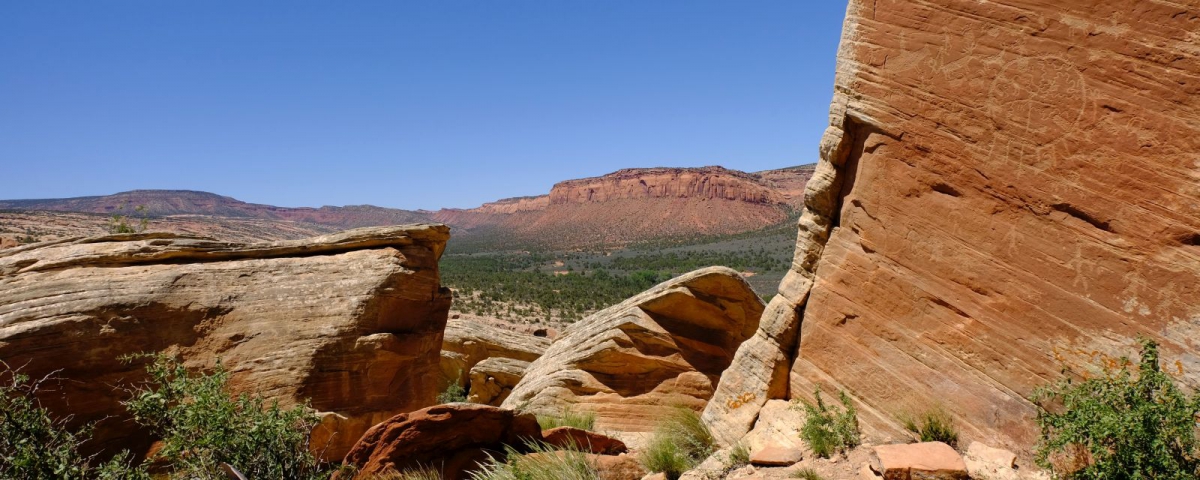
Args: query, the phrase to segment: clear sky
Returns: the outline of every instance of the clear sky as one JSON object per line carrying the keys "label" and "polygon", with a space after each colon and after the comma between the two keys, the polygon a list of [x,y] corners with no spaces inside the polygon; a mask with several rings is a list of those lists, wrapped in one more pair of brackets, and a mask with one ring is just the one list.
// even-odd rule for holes
{"label": "clear sky", "polygon": [[828,110],[845,2],[796,0],[458,0],[350,2],[306,1],[86,1],[5,2],[0,7],[0,199],[104,195],[139,188],[206,190],[253,202],[289,206],[368,204],[401,208],[471,207],[498,198],[546,193],[556,181],[598,175],[629,167],[721,165],[750,172],[814,162]]}

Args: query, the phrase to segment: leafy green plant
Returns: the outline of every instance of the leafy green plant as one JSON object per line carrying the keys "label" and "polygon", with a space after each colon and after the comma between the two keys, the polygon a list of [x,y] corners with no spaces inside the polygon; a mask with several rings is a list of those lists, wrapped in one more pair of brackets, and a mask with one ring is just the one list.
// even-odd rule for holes
{"label": "leafy green plant", "polygon": [[75,431],[69,430],[66,425],[70,419],[55,419],[38,401],[36,394],[48,377],[36,380],[13,370],[0,361],[0,377],[6,380],[0,387],[0,478],[28,480],[78,480],[91,479],[114,480],[149,480],[149,475],[139,466],[131,466],[128,453],[124,451],[109,462],[94,466],[95,458],[80,453],[80,447],[89,440],[93,425],[89,424]]}
{"label": "leafy green plant", "polygon": [[468,397],[468,393],[461,382],[461,370],[455,380],[446,387],[446,389],[437,396],[437,402],[441,404],[467,402]]}
{"label": "leafy green plant", "polygon": [[806,467],[793,471],[790,476],[792,478],[796,478],[806,480],[824,480],[824,477],[814,470],[814,469]]}
{"label": "leafy green plant", "polygon": [[1066,379],[1036,390],[1031,398],[1040,406],[1037,419],[1042,435],[1036,454],[1038,464],[1068,478],[1077,479],[1196,479],[1199,472],[1195,417],[1200,411],[1200,396],[1186,396],[1160,368],[1158,345],[1150,339],[1141,338],[1141,357],[1135,376],[1128,359],[1109,360],[1102,375],[1077,382],[1068,375]]}
{"label": "leafy green plant", "polygon": [[647,446],[639,455],[639,461],[647,470],[664,473],[669,479],[677,479],[684,472],[691,469],[712,453],[715,441],[710,431],[696,412],[686,407],[678,406],[672,408],[671,412],[657,427]]}
{"label": "leafy green plant", "polygon": [[839,395],[842,406],[840,411],[830,407],[822,398],[819,387],[815,392],[816,403],[803,402],[803,407],[807,415],[805,423],[801,430],[801,437],[818,457],[827,458],[833,454],[859,445],[860,441],[856,410],[844,390]]}
{"label": "leafy green plant", "polygon": [[561,449],[539,442],[526,444],[526,449],[530,453],[523,454],[511,447],[505,447],[505,462],[494,458],[471,476],[471,480],[601,480],[597,467],[584,453],[574,448]]}
{"label": "leafy green plant", "polygon": [[540,426],[543,430],[565,426],[591,431],[595,429],[596,413],[589,411],[577,411],[570,407],[564,407],[559,415],[537,415],[537,420]]}
{"label": "leafy green plant", "polygon": [[162,439],[164,445],[157,455],[169,462],[177,477],[190,479],[225,480],[220,464],[227,463],[239,469],[249,479],[316,479],[324,476],[309,449],[308,438],[318,418],[308,408],[301,406],[285,409],[256,395],[232,396],[228,389],[229,372],[219,363],[211,373],[193,375],[181,364],[168,356],[143,354],[123,358],[130,362],[140,359],[150,359],[145,368],[149,376],[148,383],[134,392],[124,404],[137,422]]}
{"label": "leafy green plant", "polygon": [[902,419],[905,429],[915,434],[921,442],[943,442],[957,449],[959,435],[952,416],[943,408],[938,406],[917,416],[906,416]]}

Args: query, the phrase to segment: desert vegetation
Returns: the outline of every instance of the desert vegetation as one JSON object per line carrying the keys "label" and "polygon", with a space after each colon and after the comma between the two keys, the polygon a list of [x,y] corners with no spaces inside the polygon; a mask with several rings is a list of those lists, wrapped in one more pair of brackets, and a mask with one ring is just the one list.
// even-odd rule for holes
{"label": "desert vegetation", "polygon": [[580,411],[570,407],[565,407],[556,415],[547,415],[545,414],[537,415],[537,420],[540,427],[544,430],[565,426],[590,431],[595,430],[596,414],[590,411]]}
{"label": "desert vegetation", "polygon": [[839,392],[840,408],[832,407],[823,400],[819,387],[814,393],[815,402],[801,402],[807,416],[801,431],[801,436],[816,456],[827,459],[833,454],[843,452],[860,444],[860,435],[858,427],[857,412],[845,391]]}
{"label": "desert vegetation", "polygon": [[503,457],[495,457],[479,471],[472,474],[471,480],[597,480],[601,478],[597,467],[584,452],[574,448],[559,449],[537,441],[526,445],[527,453],[522,454],[510,446],[506,448]]}
{"label": "desert vegetation", "polygon": [[953,418],[943,406],[936,406],[918,415],[905,415],[901,420],[906,430],[914,434],[917,440],[924,442],[942,442],[956,448],[958,447],[959,434]]}
{"label": "desert vegetation", "polygon": [[639,455],[639,461],[648,471],[664,473],[669,479],[677,479],[680,475],[698,464],[713,452],[715,441],[712,434],[696,412],[686,407],[678,406],[673,408],[657,427],[647,445]]}
{"label": "desert vegetation", "polygon": [[1033,397],[1040,407],[1037,420],[1043,434],[1036,453],[1038,464],[1052,470],[1058,475],[1070,479],[1111,479],[1115,478],[1194,479],[1200,472],[1200,457],[1196,440],[1196,417],[1200,412],[1200,395],[1187,396],[1161,368],[1157,343],[1142,337],[1140,359],[1136,367],[1126,358],[1103,360],[1098,375],[1079,376],[1066,371],[1066,379],[1037,390]]}

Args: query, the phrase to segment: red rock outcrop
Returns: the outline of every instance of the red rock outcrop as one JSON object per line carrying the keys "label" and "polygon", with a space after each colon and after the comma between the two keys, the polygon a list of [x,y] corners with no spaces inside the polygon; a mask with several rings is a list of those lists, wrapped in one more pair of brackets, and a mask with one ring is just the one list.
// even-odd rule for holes
{"label": "red rock outcrop", "polygon": [[307,399],[325,418],[313,436],[315,448],[332,458],[341,456],[372,425],[395,414],[431,405],[441,386],[439,355],[451,292],[440,286],[437,263],[448,238],[448,229],[437,224],[359,229],[300,241],[240,244],[162,234],[122,235],[50,242],[0,251],[0,359],[36,377],[58,370],[62,388],[46,392],[43,402],[59,415],[71,414],[77,423],[103,419],[95,432],[100,445],[130,448],[146,440],[125,417],[120,387],[141,379],[141,366],[119,362],[120,355],[159,351],[180,356],[190,367],[211,367],[218,358],[232,372],[231,385],[236,392],[255,392],[289,405]]}
{"label": "red rock outcrop", "polygon": [[1026,452],[1036,437],[1030,391],[1059,377],[1062,364],[1083,372],[1099,358],[1132,355],[1135,335],[1146,335],[1161,342],[1168,369],[1189,388],[1200,387],[1200,309],[1192,299],[1200,295],[1200,41],[1200,7],[1197,3],[1124,0],[1105,2],[851,0],[845,21],[829,125],[821,145],[821,160],[807,189],[793,268],[765,313],[759,333],[744,344],[706,413],[726,442],[746,431],[765,398],[808,398],[819,384],[827,391],[845,389],[857,401],[866,432],[871,436],[900,437],[899,415],[939,402],[952,412],[966,437]]}
{"label": "red rock outcrop", "polygon": [[563,426],[545,430],[542,433],[543,441],[547,444],[556,448],[577,450],[599,455],[617,455],[628,452],[625,444],[619,440],[597,433],[568,426]]}
{"label": "red rock outcrop", "polygon": [[489,406],[456,403],[435,406],[406,414],[399,414],[373,427],[366,432],[345,458],[345,465],[355,466],[355,479],[370,479],[382,475],[429,467],[438,468],[446,480],[464,479],[491,455],[503,455],[505,445],[521,450],[527,442],[541,440],[541,431],[534,415],[517,414],[512,411]]}
{"label": "red rock outcrop", "polygon": [[785,200],[781,194],[761,184],[756,177],[745,173],[714,166],[698,168],[664,168],[624,169],[599,177],[563,181],[553,186],[549,196],[550,205],[597,203],[620,200],[656,198],[678,198],[724,200],[732,200],[760,204],[782,204]]}

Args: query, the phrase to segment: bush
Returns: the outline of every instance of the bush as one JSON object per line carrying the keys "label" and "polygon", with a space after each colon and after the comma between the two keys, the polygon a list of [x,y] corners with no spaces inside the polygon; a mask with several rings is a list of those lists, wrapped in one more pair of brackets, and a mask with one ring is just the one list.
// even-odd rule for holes
{"label": "bush", "polygon": [[544,443],[535,442],[526,445],[531,454],[524,455],[507,446],[505,452],[506,461],[502,462],[493,457],[491,461],[480,470],[471,475],[471,480],[601,480],[597,467],[590,461],[585,453],[573,448],[558,450]]}
{"label": "bush", "polygon": [[461,378],[461,372],[454,381],[448,385],[444,391],[437,396],[437,401],[439,404],[467,402],[467,391],[464,387],[459,379]]}
{"label": "bush", "polygon": [[152,360],[145,368],[150,377],[148,385],[133,392],[132,398],[124,403],[137,422],[162,439],[164,445],[158,456],[168,461],[178,476],[190,479],[226,479],[220,465],[227,462],[252,479],[315,479],[323,476],[308,446],[308,438],[318,418],[303,405],[283,410],[276,401],[269,404],[258,396],[242,395],[232,399],[227,387],[229,373],[218,363],[212,373],[193,376],[177,361],[161,354],[126,357],[126,362],[145,357]]}
{"label": "bush", "polygon": [[639,461],[647,470],[664,473],[669,479],[677,479],[680,475],[698,464],[712,453],[715,441],[711,433],[698,414],[688,407],[674,407],[671,413],[659,424],[645,449],[639,454]]}
{"label": "bush", "polygon": [[921,442],[943,442],[957,449],[959,435],[954,423],[953,417],[943,408],[937,407],[926,412],[918,417],[908,416],[902,419],[906,429],[915,434]]}
{"label": "bush", "polygon": [[822,399],[819,387],[815,392],[816,404],[803,402],[807,417],[801,432],[801,437],[818,457],[827,458],[833,454],[857,446],[860,442],[856,411],[845,392],[840,392],[840,399],[842,406],[840,413],[830,408]]}
{"label": "bush", "polygon": [[540,427],[544,430],[564,426],[572,427],[590,431],[595,429],[596,414],[590,411],[578,412],[569,407],[564,407],[560,415],[556,416],[550,415],[537,415],[537,420]]}
{"label": "bush", "polygon": [[37,391],[48,378],[33,381],[27,376],[12,370],[0,361],[0,377],[6,378],[6,383],[0,385],[0,478],[30,480],[81,480],[88,479],[117,480],[149,480],[149,476],[140,466],[134,467],[127,462],[128,452],[123,452],[109,462],[93,467],[94,458],[83,455],[79,449],[90,437],[93,425],[86,425],[74,432],[66,428],[67,419],[54,419],[36,398]]}
{"label": "bush", "polygon": [[1040,406],[1037,418],[1042,433],[1036,455],[1038,464],[1068,478],[1083,479],[1196,479],[1198,470],[1195,417],[1200,410],[1200,396],[1186,397],[1160,368],[1157,343],[1142,337],[1141,358],[1136,377],[1130,370],[1131,362],[1125,358],[1107,363],[1103,375],[1077,382],[1069,378],[1036,390],[1031,398]]}

